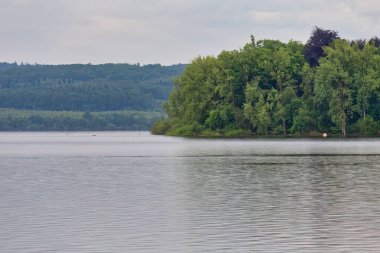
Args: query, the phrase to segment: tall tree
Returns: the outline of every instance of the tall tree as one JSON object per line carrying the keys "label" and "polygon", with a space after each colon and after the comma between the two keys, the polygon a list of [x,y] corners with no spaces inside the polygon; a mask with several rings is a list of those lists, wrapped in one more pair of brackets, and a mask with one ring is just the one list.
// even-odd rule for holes
{"label": "tall tree", "polygon": [[281,123],[283,134],[285,137],[287,134],[287,129],[290,127],[299,107],[300,107],[301,101],[297,96],[293,88],[289,86],[284,89],[284,91],[277,93],[276,102],[275,108],[276,108],[275,116]]}
{"label": "tall tree", "polygon": [[360,50],[356,50],[355,65],[355,72],[353,77],[356,86],[355,88],[357,91],[357,109],[361,115],[362,118],[365,118],[370,105],[370,98],[379,87],[380,86],[379,57],[376,53],[376,48],[372,43],[368,43]]}
{"label": "tall tree", "polygon": [[182,76],[179,77],[175,82],[177,87],[174,91],[169,100],[169,115],[175,118],[180,118],[183,123],[198,123],[203,124],[206,120],[210,111],[214,108],[215,102],[215,96],[217,88],[220,84],[223,76],[218,65],[218,60],[214,57],[209,56],[207,57],[199,57],[193,60],[191,65],[186,68]]}
{"label": "tall tree", "polygon": [[247,120],[249,121],[252,128],[252,130],[256,130],[259,126],[260,125],[259,114],[262,111],[264,104],[265,106],[263,90],[259,87],[259,79],[255,79],[257,80],[251,82],[247,84],[245,91],[245,93],[246,101],[243,107],[244,111],[244,115]]}
{"label": "tall tree", "polygon": [[326,48],[326,57],[322,59],[316,73],[316,86],[315,88],[316,98],[322,100],[327,100],[329,104],[329,114],[333,122],[341,128],[341,132],[343,136],[347,136],[347,127],[348,121],[353,111],[353,83],[352,74],[355,66],[352,63],[352,57],[355,53],[353,49],[346,40],[336,40],[331,46]]}

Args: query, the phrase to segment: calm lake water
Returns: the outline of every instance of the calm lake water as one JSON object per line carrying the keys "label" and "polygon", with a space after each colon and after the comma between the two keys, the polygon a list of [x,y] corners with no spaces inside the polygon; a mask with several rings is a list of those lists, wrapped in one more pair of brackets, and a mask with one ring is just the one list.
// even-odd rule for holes
{"label": "calm lake water", "polygon": [[0,252],[201,252],[380,252],[380,140],[373,139],[351,140],[216,140],[176,138],[150,135],[146,132],[83,132],[73,133],[0,133]]}

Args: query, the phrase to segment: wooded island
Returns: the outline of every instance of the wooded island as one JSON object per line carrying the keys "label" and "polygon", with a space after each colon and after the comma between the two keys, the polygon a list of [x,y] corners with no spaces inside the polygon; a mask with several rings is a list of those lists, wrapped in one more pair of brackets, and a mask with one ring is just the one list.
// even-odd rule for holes
{"label": "wooded island", "polygon": [[251,41],[239,50],[223,51],[217,56],[196,57],[192,62],[176,80],[174,89],[164,107],[168,117],[157,122],[152,129],[152,133],[179,136],[203,136],[208,137],[227,136],[321,136],[325,132],[330,135],[353,136],[374,136],[379,134],[380,126],[380,39],[376,37],[369,40],[361,40],[351,41],[340,38],[337,32],[316,27],[305,45],[296,41],[283,42],[276,40],[257,40],[251,35]]}

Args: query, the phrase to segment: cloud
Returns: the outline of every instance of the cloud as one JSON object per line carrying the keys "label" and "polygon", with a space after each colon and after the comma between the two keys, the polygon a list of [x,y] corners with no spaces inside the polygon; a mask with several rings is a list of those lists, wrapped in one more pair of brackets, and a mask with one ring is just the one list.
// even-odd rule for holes
{"label": "cloud", "polygon": [[[371,11],[371,6],[375,10],[380,8],[380,4],[374,1],[322,1],[305,1],[295,4],[296,1],[283,1],[282,2],[281,8],[258,8],[253,10],[248,13],[248,21],[259,28],[261,33],[269,37],[276,38],[271,35],[276,34],[278,39],[287,40],[292,38],[297,40],[306,41],[313,26],[319,26],[325,29],[337,30],[342,36],[349,39],[362,38],[367,38],[376,35],[379,29],[380,20],[376,11]],[[266,6],[273,4],[274,5],[276,1],[267,0]],[[286,2],[290,5],[284,5]]]}
{"label": "cloud", "polygon": [[156,63],[170,64],[189,61],[197,55],[217,54],[224,49],[235,49],[243,46],[252,34],[259,39],[270,38],[286,41],[292,39],[306,41],[314,25],[338,31],[342,37],[352,39],[373,37],[380,29],[380,19],[378,15],[380,8],[380,2],[373,0],[339,0],[335,1],[321,0],[268,0],[264,1],[248,0],[225,1],[221,0],[204,1],[198,0],[143,0],[139,1],[129,0],[0,0],[0,61],[17,61],[47,63],[65,63],[86,62],[99,63],[105,62]]}

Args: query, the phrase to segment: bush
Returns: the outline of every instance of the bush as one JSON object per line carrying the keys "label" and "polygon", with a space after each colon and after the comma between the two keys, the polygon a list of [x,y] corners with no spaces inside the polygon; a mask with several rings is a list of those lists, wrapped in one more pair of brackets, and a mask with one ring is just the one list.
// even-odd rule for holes
{"label": "bush", "polygon": [[170,129],[170,124],[168,120],[166,119],[161,119],[163,120],[156,121],[153,125],[151,129],[152,134],[159,135],[163,135],[167,133]]}
{"label": "bush", "polygon": [[366,117],[359,120],[358,121],[356,124],[356,126],[361,135],[376,135],[378,132],[380,128],[380,124],[370,116],[366,116]]}

